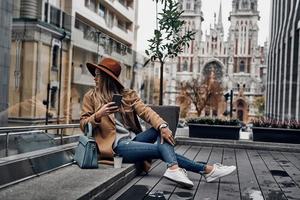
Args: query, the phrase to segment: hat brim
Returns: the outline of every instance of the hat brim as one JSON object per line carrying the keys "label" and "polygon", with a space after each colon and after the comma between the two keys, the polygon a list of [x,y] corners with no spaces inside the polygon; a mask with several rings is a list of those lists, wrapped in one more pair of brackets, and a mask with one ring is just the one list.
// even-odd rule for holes
{"label": "hat brim", "polygon": [[102,65],[96,65],[92,63],[87,63],[86,65],[90,73],[95,77],[95,70],[98,69],[105,73],[109,76],[114,80],[115,80],[118,85],[122,88],[124,88],[124,87],[117,77],[109,70],[104,66]]}

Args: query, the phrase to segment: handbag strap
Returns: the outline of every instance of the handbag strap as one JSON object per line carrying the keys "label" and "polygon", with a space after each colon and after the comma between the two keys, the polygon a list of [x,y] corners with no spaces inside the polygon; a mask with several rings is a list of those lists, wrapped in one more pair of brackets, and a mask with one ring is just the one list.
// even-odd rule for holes
{"label": "handbag strap", "polygon": [[92,131],[93,129],[91,123],[90,122],[86,124],[84,134],[85,135],[89,138],[92,137]]}

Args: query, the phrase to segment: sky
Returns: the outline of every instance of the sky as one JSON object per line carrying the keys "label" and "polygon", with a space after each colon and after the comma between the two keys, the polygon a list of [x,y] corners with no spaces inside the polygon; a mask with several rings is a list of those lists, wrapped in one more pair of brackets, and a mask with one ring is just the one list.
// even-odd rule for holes
{"label": "sky", "polygon": [[[155,14],[156,6],[154,0],[139,0],[138,13],[138,25],[139,25],[137,41],[137,51],[143,53],[148,46],[147,40],[153,36],[153,32],[156,25]],[[228,20],[229,14],[232,8],[232,0],[202,0],[202,9],[204,20],[202,23],[202,30],[205,35],[206,29],[208,34],[210,25],[214,23],[214,14],[215,12],[218,18],[220,2],[222,3],[222,17],[225,35],[227,39],[227,37],[230,24]],[[259,28],[258,39],[258,44],[263,45],[265,41],[269,39],[269,35],[270,3],[271,0],[258,0],[258,10],[260,13],[260,20],[258,23]]]}

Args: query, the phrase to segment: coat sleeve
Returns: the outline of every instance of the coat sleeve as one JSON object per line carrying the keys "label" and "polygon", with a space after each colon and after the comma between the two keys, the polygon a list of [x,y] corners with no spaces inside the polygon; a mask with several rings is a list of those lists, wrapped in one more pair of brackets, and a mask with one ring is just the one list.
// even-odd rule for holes
{"label": "coat sleeve", "polygon": [[88,91],[84,96],[82,105],[82,109],[80,119],[80,127],[83,132],[84,130],[84,126],[85,128],[86,124],[90,122],[91,123],[93,128],[94,128],[100,124],[102,122],[96,122],[95,119],[95,111],[94,107],[95,107],[92,95],[92,91]]}
{"label": "coat sleeve", "polygon": [[132,90],[130,95],[133,100],[133,108],[138,116],[145,121],[150,124],[156,129],[158,130],[160,125],[163,124],[167,124],[167,122],[163,120],[160,116],[147,105],[143,103],[143,101],[138,96],[136,92]]}

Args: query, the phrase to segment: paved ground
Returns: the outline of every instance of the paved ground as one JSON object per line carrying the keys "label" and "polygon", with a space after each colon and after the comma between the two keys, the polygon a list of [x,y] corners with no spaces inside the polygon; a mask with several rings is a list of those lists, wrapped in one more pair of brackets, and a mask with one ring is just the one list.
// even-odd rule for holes
{"label": "paved ground", "polygon": [[252,200],[268,199],[273,200],[288,199],[292,200],[296,199],[300,199],[300,153],[260,150],[250,150],[233,148],[207,147],[184,145],[177,145],[176,151],[196,161],[207,161],[211,163],[217,162],[229,165],[233,164],[237,166],[237,171],[231,175],[223,178],[221,180],[210,183],[206,183],[203,177],[199,174],[189,172],[189,177],[194,183],[194,188],[190,189],[185,189],[162,177],[166,167],[164,163],[160,161],[155,162],[149,174],[137,176],[110,199],[128,200],[129,199],[179,199],[228,200],[234,200],[243,199],[247,200],[254,199]]}

